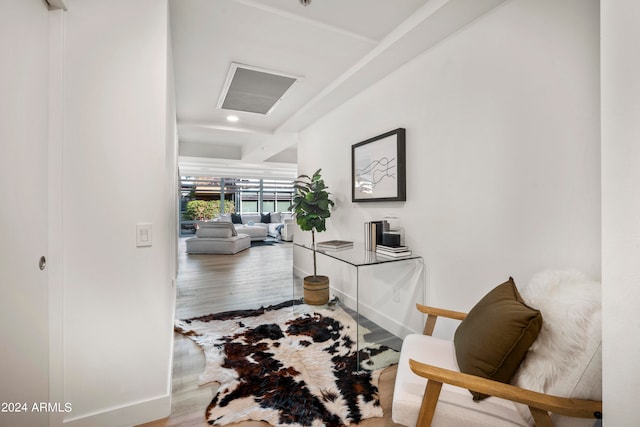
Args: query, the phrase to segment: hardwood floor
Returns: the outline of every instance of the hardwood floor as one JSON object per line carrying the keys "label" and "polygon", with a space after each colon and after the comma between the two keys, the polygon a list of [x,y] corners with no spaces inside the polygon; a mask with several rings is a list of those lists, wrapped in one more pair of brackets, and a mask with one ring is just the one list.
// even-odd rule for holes
{"label": "hardwood floor", "polygon": [[[257,246],[233,255],[186,255],[184,239],[180,240],[179,271],[177,285],[176,318],[189,318],[229,310],[260,307],[291,299],[295,285],[297,295],[301,295],[301,281],[294,278],[292,262],[293,244],[286,242],[265,246]],[[205,409],[212,399],[217,385],[198,387],[198,378],[205,365],[203,352],[193,341],[181,334],[175,333],[172,388],[172,405],[171,414],[168,418],[141,425],[145,427],[208,426],[204,415]],[[375,427],[398,426],[390,420],[391,404],[396,367],[392,366],[383,372],[380,382],[381,401],[385,416],[364,421],[358,425],[364,427]],[[244,427],[269,426],[262,422],[242,422],[234,425]],[[392,339],[384,342],[395,348],[399,345],[399,339]],[[378,337],[382,337],[384,332],[372,331]],[[374,325],[366,325],[370,329]]]}

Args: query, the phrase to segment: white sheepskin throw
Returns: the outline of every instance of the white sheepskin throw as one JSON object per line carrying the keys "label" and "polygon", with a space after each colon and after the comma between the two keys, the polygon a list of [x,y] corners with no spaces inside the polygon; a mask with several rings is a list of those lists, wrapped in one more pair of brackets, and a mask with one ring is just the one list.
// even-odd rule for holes
{"label": "white sheepskin throw", "polygon": [[[543,319],[543,325],[538,337],[531,347],[514,378],[512,383],[524,388],[559,396],[601,400],[602,391],[601,376],[601,346],[602,326],[601,303],[601,284],[588,278],[585,274],[572,270],[567,271],[545,271],[534,276],[528,284],[517,288],[526,304],[541,311]],[[530,418],[529,410],[523,406],[521,413]]]}
{"label": "white sheepskin throw", "polygon": [[[365,328],[358,327],[352,317],[338,306],[332,309],[314,307],[290,301],[278,305],[259,309],[220,313],[176,322],[176,330],[189,336],[204,349],[206,360],[205,371],[200,378],[201,383],[218,382],[221,386],[206,411],[207,422],[212,425],[224,425],[246,420],[265,421],[274,426],[300,427],[342,426],[360,422],[364,419],[383,416],[377,389],[381,368],[398,362],[399,353],[387,347],[364,342]],[[357,354],[361,365],[357,365]]]}

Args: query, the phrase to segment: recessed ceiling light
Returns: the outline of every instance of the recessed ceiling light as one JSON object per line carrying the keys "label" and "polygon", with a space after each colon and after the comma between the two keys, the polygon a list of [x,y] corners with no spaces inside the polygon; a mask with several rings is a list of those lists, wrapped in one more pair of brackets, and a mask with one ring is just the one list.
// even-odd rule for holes
{"label": "recessed ceiling light", "polygon": [[239,117],[234,115],[231,115],[227,116],[227,121],[232,122],[237,122],[239,119]]}

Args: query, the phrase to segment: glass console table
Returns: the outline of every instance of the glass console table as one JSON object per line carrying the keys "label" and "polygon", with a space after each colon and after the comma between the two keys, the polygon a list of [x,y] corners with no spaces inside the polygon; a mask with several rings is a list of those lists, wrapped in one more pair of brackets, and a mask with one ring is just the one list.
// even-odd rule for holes
{"label": "glass console table", "polygon": [[[324,275],[330,278],[330,299],[337,298],[343,308],[352,315],[356,321],[358,332],[358,350],[364,341],[385,345],[399,351],[402,339],[410,333],[421,333],[424,325],[424,317],[415,307],[416,303],[426,304],[426,272],[423,258],[414,254],[404,257],[394,258],[368,251],[358,244],[351,248],[338,250],[317,250],[317,270],[319,275]],[[294,266],[304,265],[303,269],[298,267],[297,275],[314,271],[311,244],[294,243]],[[367,358],[358,352],[358,371]],[[294,298],[302,298],[301,289],[294,287]]]}

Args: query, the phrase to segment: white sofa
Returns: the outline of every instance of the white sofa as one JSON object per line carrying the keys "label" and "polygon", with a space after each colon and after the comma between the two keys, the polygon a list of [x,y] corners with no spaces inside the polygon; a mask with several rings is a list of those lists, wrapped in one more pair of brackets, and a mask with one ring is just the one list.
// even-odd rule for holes
{"label": "white sofa", "polygon": [[[245,213],[239,214],[241,223],[239,223],[236,214],[221,214],[217,219],[218,221],[231,222],[236,226],[238,232],[242,232],[243,226],[263,227],[267,231],[267,236],[288,241],[292,241],[293,237],[294,224],[291,213],[287,212],[275,212],[266,214],[256,213]],[[235,215],[236,223],[233,222]]]}
{"label": "white sofa", "polygon": [[251,245],[251,238],[248,234],[237,233],[235,227],[229,223],[213,222],[200,222],[197,226],[196,237],[190,238],[186,240],[186,252],[190,254],[235,254],[250,247]]}

